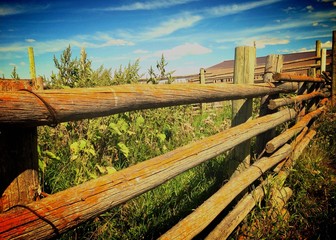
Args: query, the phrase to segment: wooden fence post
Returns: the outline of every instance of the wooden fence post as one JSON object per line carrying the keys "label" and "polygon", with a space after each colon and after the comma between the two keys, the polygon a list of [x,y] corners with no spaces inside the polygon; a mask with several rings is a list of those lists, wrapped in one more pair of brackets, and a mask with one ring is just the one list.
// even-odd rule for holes
{"label": "wooden fence post", "polygon": [[29,47],[28,50],[28,54],[30,66],[30,76],[33,81],[35,81],[36,77],[35,62],[34,58],[34,54],[33,47]]}
{"label": "wooden fence post", "polygon": [[327,53],[326,48],[323,48],[321,52],[321,73],[326,71],[326,57]]}
{"label": "wooden fence post", "polygon": [[[37,139],[37,127],[28,127],[13,125],[0,124],[0,151],[1,149],[0,159],[0,213],[5,211],[14,206],[29,203],[35,200],[39,191],[38,168]],[[12,89],[6,89],[6,91],[17,91],[16,87],[13,83]]]}
{"label": "wooden fence post", "polygon": [[[320,40],[317,40],[316,43],[316,56],[321,58],[321,54],[322,44]],[[316,76],[319,76],[321,73],[321,69],[316,69]],[[321,63],[321,59],[317,60],[316,59],[316,64],[320,65]]]}
{"label": "wooden fence post", "polygon": [[[37,127],[28,127],[24,126],[0,124],[0,151],[1,149],[0,159],[0,213],[5,211],[17,205],[27,204],[35,200],[39,196],[40,190],[38,174],[37,132]],[[30,72],[32,80],[32,88],[35,90],[39,90],[43,89],[42,78],[36,79],[35,66],[34,59],[33,48],[29,46],[28,51],[30,66]],[[3,91],[18,91],[23,87],[17,83],[13,83],[10,88],[7,88]]]}
{"label": "wooden fence post", "polygon": [[[199,77],[200,84],[205,84],[205,72],[206,72],[204,68],[200,68],[200,72]],[[200,106],[201,113],[206,110],[206,103],[201,103]]]}
{"label": "wooden fence post", "polygon": [[[235,49],[235,56],[234,71],[233,84],[254,84],[254,71],[256,59],[256,51],[255,47],[242,46]],[[233,159],[229,163],[228,175],[237,174],[250,166],[250,140],[248,140],[243,143],[235,147],[233,151]],[[232,101],[232,126],[236,126],[245,122],[252,118],[252,107],[253,99],[243,99],[241,100],[236,100]]]}
{"label": "wooden fence post", "polygon": [[[283,56],[281,55],[272,54],[267,56],[265,65],[265,69],[264,73],[263,80],[266,83],[270,83],[273,79],[273,74],[276,73],[280,73],[282,72],[283,64]],[[256,151],[257,155],[261,154],[264,149],[267,142],[273,138],[275,134],[274,129],[266,132],[257,136],[256,143]],[[272,113],[276,112],[278,110],[272,110],[268,109],[268,105],[270,100],[277,97],[272,96],[272,97],[267,95],[261,98],[260,107],[260,111],[259,115],[262,116]]]}
{"label": "wooden fence post", "polygon": [[332,44],[332,104],[335,108],[336,104],[336,31],[333,31]]}

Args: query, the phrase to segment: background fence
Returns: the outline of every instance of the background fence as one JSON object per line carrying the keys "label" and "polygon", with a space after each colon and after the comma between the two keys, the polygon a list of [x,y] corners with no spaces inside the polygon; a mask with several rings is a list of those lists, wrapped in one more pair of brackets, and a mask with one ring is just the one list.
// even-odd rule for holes
{"label": "background fence", "polygon": [[[333,32],[333,48],[331,57],[317,45],[316,56],[285,63],[281,55],[267,55],[265,66],[256,66],[255,47],[236,47],[232,79],[233,84],[216,84],[225,81],[227,73],[216,73],[210,74],[201,69],[198,80],[201,84],[193,84],[149,85],[141,84],[85,89],[42,90],[40,81],[33,77],[31,85],[24,81],[5,80],[0,82],[1,89],[0,96],[0,145],[2,152],[0,159],[1,168],[0,177],[0,238],[28,238],[41,239],[54,237],[108,210],[164,183],[185,171],[228,151],[233,148],[234,160],[230,164],[231,178],[226,184],[188,216],[162,235],[160,239],[191,239],[204,230],[240,193],[245,193],[234,209],[211,232],[207,239],[228,236],[254,206],[265,194],[263,186],[272,182],[272,210],[277,216],[291,194],[291,190],[283,185],[293,163],[314,135],[315,131],[309,128],[313,120],[326,110],[327,97],[335,98],[335,32]],[[169,152],[112,174],[98,178],[38,200],[40,193],[38,178],[37,140],[37,126],[46,125],[53,125],[63,122],[96,117],[135,110],[189,104],[215,102],[232,100],[232,127],[212,136],[193,142]],[[268,176],[253,192],[248,192],[247,187],[274,166],[277,176]],[[252,137],[257,137],[258,159],[251,164],[250,141]],[[251,119],[252,109],[252,98],[261,98],[259,118]],[[290,128],[275,137],[274,127],[289,121],[294,122]],[[308,76],[287,73],[295,69],[308,71]],[[291,64],[295,64],[307,60],[308,64],[287,68]],[[279,94],[292,93],[289,97],[279,98]],[[333,61],[327,60],[332,57]]]}

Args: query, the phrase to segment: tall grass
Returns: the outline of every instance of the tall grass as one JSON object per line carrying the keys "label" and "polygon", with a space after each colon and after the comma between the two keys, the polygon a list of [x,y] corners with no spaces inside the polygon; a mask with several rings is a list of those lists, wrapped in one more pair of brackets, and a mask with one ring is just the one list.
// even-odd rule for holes
{"label": "tall grass", "polygon": [[288,178],[285,184],[293,190],[293,194],[285,207],[289,213],[284,217],[280,215],[275,221],[272,222],[269,211],[269,196],[265,197],[264,201],[255,208],[244,221],[244,223],[231,235],[230,239],[330,239],[334,239],[336,231],[336,126],[336,113],[332,111],[323,115],[314,126],[317,130],[317,135],[297,161]]}
{"label": "tall grass", "polygon": [[[56,128],[44,127],[39,127],[39,162],[44,191],[48,193],[54,193],[106,174],[112,174],[116,171],[157,156],[193,141],[200,139],[226,129],[230,126],[230,105],[216,112],[210,110],[196,115],[189,105],[159,109],[138,111],[114,115],[107,117],[59,124]],[[61,239],[150,239],[158,237],[194,209],[221,186],[225,180],[225,154],[188,171],[169,181],[165,184],[103,214],[73,230],[63,235]]]}

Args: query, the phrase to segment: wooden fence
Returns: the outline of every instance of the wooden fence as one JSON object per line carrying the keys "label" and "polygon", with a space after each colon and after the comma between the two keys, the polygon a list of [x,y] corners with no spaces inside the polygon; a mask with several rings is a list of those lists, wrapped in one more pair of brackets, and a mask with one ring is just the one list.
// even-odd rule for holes
{"label": "wooden fence", "polygon": [[[333,32],[332,69],[331,76],[322,65],[314,65],[316,76],[289,75],[282,73],[283,64],[280,55],[269,55],[263,75],[264,83],[254,83],[255,69],[255,47],[237,47],[236,51],[233,84],[196,84],[148,85],[143,84],[84,89],[40,90],[41,83],[33,79],[31,86],[28,82],[5,80],[0,82],[0,146],[1,150],[0,161],[0,239],[14,238],[27,239],[43,239],[55,237],[104,212],[162,184],[180,174],[231,149],[241,149],[234,154],[239,166],[234,166],[232,178],[213,195],[188,216],[159,238],[164,239],[191,239],[203,230],[242,192],[247,193],[236,206],[213,230],[206,239],[226,238],[256,204],[256,199],[261,199],[265,193],[262,187],[269,182],[277,182],[276,187],[272,191],[275,209],[282,209],[283,205],[278,202],[279,196],[290,196],[291,190],[283,186],[291,166],[316,133],[309,127],[314,119],[327,109],[324,105],[328,100],[318,101],[330,97],[335,100],[335,32]],[[53,125],[63,122],[109,115],[134,110],[172,106],[186,104],[233,100],[233,125],[229,129],[127,168],[111,175],[107,175],[38,200],[40,189],[38,179],[37,138],[37,125]],[[269,176],[253,192],[246,192],[247,187],[266,172],[276,166],[277,176]],[[260,148],[258,160],[250,165],[249,139],[256,137]],[[262,97],[260,116],[252,121],[251,116],[252,99]],[[273,135],[272,129],[281,124],[296,119],[296,123],[278,136]],[[281,93],[293,93],[292,97],[278,98]],[[308,102],[302,109],[299,104],[304,101]],[[313,57],[317,62],[322,57]]]}

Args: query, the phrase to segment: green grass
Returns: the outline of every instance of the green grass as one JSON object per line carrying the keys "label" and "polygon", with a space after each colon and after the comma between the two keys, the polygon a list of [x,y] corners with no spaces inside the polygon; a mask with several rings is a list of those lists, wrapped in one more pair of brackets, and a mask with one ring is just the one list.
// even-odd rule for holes
{"label": "green grass", "polygon": [[293,194],[285,207],[289,213],[288,218],[279,217],[276,221],[271,221],[269,211],[269,196],[266,196],[262,203],[257,206],[231,236],[231,239],[237,239],[243,236],[248,239],[334,239],[336,231],[336,134],[336,115],[333,111],[321,117],[315,126],[318,133],[297,161],[288,178],[285,184],[293,190]]}
{"label": "green grass", "polygon": [[[189,107],[181,106],[161,109],[147,110],[114,115],[107,117],[59,124],[56,128],[44,127],[39,127],[39,162],[44,191],[48,193],[54,193],[96,178],[110,172],[116,171],[165,153],[191,142],[211,135],[230,127],[230,105],[215,112],[210,109],[202,114],[195,114]],[[180,175],[155,189],[141,195],[87,222],[63,235],[60,239],[152,239],[156,238],[168,230],[182,218],[189,214],[220,187],[225,180],[225,162],[226,154],[202,164]]]}

